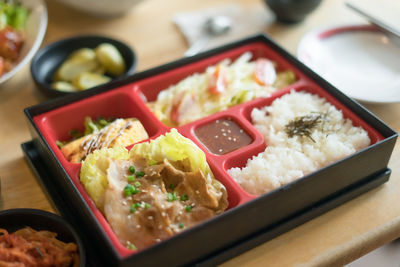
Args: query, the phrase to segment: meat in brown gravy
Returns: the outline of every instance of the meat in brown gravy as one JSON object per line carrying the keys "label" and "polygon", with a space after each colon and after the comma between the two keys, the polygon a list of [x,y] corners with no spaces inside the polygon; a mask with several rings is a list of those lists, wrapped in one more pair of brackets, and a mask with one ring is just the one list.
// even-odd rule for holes
{"label": "meat in brown gravy", "polygon": [[226,189],[222,186],[218,187],[213,184],[210,177],[205,177],[201,171],[192,172],[184,169],[184,164],[180,166],[174,166],[167,160],[160,164],[149,166],[139,161],[135,161],[134,166],[136,173],[144,172],[143,176],[135,177],[133,181],[130,169],[132,161],[111,161],[107,171],[109,184],[105,192],[103,201],[104,205],[103,210],[107,220],[123,245],[129,247],[132,243],[138,249],[142,249],[152,244],[156,243],[214,216],[224,211],[228,205]]}

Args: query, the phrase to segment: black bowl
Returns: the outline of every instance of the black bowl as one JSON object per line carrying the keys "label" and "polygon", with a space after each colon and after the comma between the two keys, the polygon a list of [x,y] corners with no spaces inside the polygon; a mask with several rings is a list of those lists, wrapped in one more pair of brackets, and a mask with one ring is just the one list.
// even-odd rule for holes
{"label": "black bowl", "polygon": [[278,20],[278,21],[286,23],[296,23],[302,21],[310,13],[320,4],[321,0],[263,0],[266,4],[275,14]]}
{"label": "black bowl", "polygon": [[36,230],[45,230],[57,233],[57,239],[58,239],[64,242],[74,242],[78,247],[80,260],[79,267],[84,267],[86,262],[85,250],[82,242],[80,238],[76,232],[69,223],[59,216],[45,211],[33,209],[12,209],[0,211],[0,228],[6,229],[7,231],[11,233],[24,227],[28,226]]}
{"label": "black bowl", "polygon": [[51,44],[43,48],[36,54],[31,63],[31,74],[37,86],[42,92],[51,97],[72,94],[68,92],[59,91],[52,88],[51,84],[53,81],[54,74],[58,68],[66,59],[71,53],[81,48],[87,47],[88,48],[94,48],[102,43],[109,43],[114,45],[119,51],[124,59],[126,65],[126,69],[125,73],[117,78],[125,77],[134,73],[136,68],[136,57],[134,51],[127,45],[117,40],[101,36],[92,36],[88,35],[86,36],[79,36],[61,40]]}

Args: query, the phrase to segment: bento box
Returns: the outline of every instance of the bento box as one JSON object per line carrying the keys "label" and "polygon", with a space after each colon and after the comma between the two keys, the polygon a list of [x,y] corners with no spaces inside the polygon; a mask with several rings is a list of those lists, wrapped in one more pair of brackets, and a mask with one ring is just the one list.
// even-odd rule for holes
{"label": "bento box", "polygon": [[[275,236],[349,199],[386,181],[391,173],[387,166],[397,137],[396,133],[363,107],[340,92],[285,51],[264,35],[257,35],[192,57],[183,59],[139,73],[125,79],[87,91],[50,101],[25,110],[33,139],[31,144],[23,147],[39,177],[60,210],[68,210],[66,214],[90,244],[100,264],[107,266],[147,266],[167,263],[174,266],[187,265],[214,265]],[[133,154],[148,148],[148,141],[154,142],[152,150],[162,151],[162,146],[168,142],[155,142],[171,135],[179,135],[204,155],[205,161],[213,177],[212,183],[225,193],[225,200],[217,199],[224,209],[186,229],[183,223],[175,223],[174,234],[139,249],[133,249],[116,234],[114,219],[106,213],[80,179],[82,164],[71,162],[57,145],[58,141],[67,139],[70,129],[83,129],[83,120],[87,117],[137,118],[148,136],[125,147]],[[191,95],[186,106],[179,100],[180,113],[176,114],[176,106],[169,109],[171,117],[162,119],[168,108],[164,107],[157,111],[151,103],[158,101],[160,93],[190,76],[209,71],[209,66],[221,66],[212,68],[216,86],[206,87],[217,98],[225,88],[226,83],[220,62],[228,59],[236,63],[245,54],[250,52],[249,62],[257,61],[263,66],[261,78],[273,68],[278,78],[280,72],[291,71],[294,81],[264,95],[254,95],[236,103],[207,113],[207,104],[202,104],[194,111],[195,102],[189,102],[201,96]],[[321,153],[308,159],[283,157],[274,158],[265,151],[284,149],[281,145],[273,146],[273,140],[280,140],[282,136],[289,136],[306,143],[302,150],[308,150],[321,140],[336,138],[336,134],[350,125],[356,127],[340,137],[347,144],[355,131],[361,133],[368,142],[337,160],[329,161],[330,154],[340,150],[342,146],[330,145],[330,153]],[[302,96],[291,100],[296,107],[305,107],[310,99],[327,102],[328,112],[312,112],[308,115],[295,117],[278,132],[278,137],[268,137],[262,127],[256,125],[258,120],[264,121],[272,114],[284,114],[278,110],[287,104],[282,100]],[[298,165],[318,166],[320,157],[327,158],[326,164],[284,181],[264,178],[277,171],[273,169],[262,169],[276,161],[277,166],[291,160]],[[200,189],[191,191],[194,195],[180,193],[175,191],[176,184],[166,183],[163,189],[167,199],[164,204],[179,203],[188,213],[196,210],[203,197],[196,197]],[[130,200],[150,189],[143,186],[149,181],[143,179],[149,175],[130,166],[124,172],[136,174],[136,178],[126,175],[129,182],[120,195]],[[133,203],[130,212],[136,216],[150,207],[148,203]],[[345,124],[329,129],[335,110],[339,111]],[[322,136],[311,135],[311,131],[317,125],[321,128]],[[194,204],[186,205],[188,199],[200,199]],[[173,92],[171,101],[167,100],[167,104],[180,97]],[[161,165],[152,158],[147,165]],[[254,163],[261,169],[256,171],[248,166]],[[192,166],[203,156],[194,156]],[[179,154],[184,148],[175,148],[173,153]],[[211,188],[209,184],[198,188]],[[238,73],[245,71],[247,67],[243,67]],[[198,218],[198,214],[187,219]],[[356,146],[361,142],[356,138]],[[254,175],[258,180],[251,180]]]}

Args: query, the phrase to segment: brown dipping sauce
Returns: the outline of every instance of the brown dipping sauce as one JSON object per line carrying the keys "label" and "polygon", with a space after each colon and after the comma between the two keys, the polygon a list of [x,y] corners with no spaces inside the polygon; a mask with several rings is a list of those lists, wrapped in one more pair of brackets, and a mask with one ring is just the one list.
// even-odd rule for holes
{"label": "brown dipping sauce", "polygon": [[206,148],[211,152],[218,155],[222,155],[238,149],[245,146],[249,145],[252,141],[252,139],[239,125],[229,118],[225,119],[219,119],[205,125],[199,127],[195,129],[195,133],[197,137]]}

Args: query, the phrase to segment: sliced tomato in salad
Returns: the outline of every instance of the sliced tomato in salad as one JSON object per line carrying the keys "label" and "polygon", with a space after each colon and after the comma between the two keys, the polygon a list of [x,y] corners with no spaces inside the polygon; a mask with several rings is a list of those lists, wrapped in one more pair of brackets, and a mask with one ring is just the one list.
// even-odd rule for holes
{"label": "sliced tomato in salad", "polygon": [[276,72],[273,62],[265,58],[260,58],[256,60],[256,63],[255,70],[254,74],[256,82],[261,85],[272,85],[276,79]]}
{"label": "sliced tomato in salad", "polygon": [[222,65],[217,65],[213,74],[210,78],[209,86],[208,91],[212,94],[218,95],[226,91],[228,83],[227,78],[227,72],[226,68]]}

